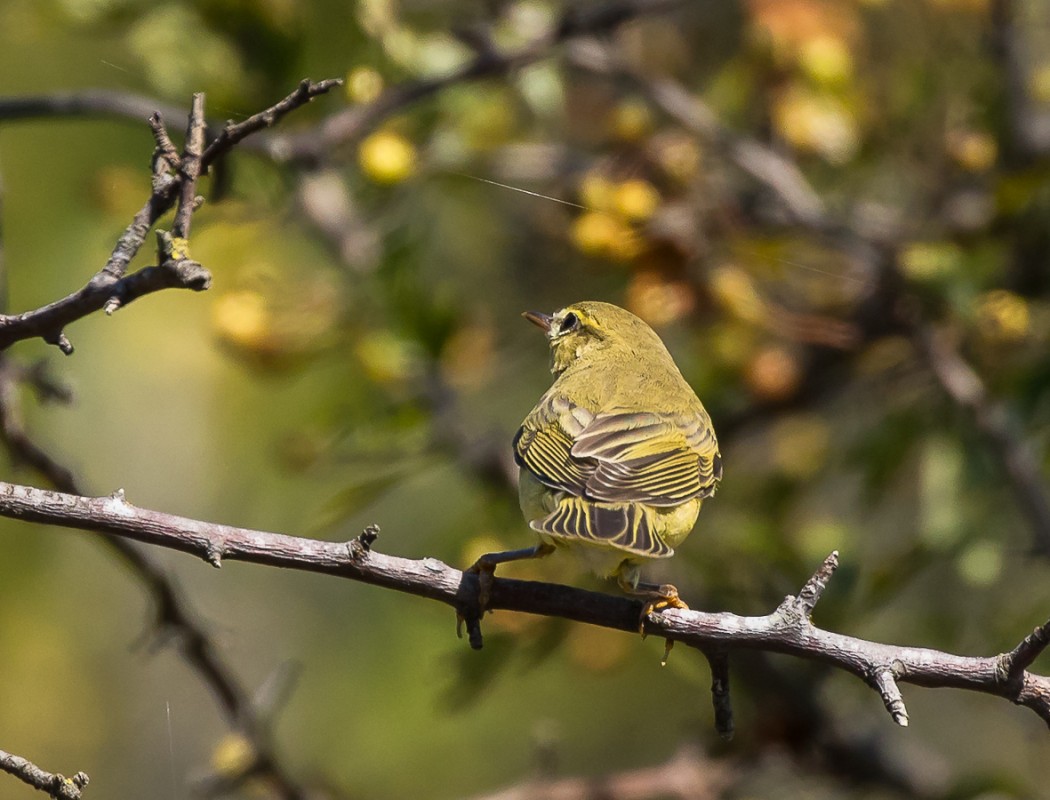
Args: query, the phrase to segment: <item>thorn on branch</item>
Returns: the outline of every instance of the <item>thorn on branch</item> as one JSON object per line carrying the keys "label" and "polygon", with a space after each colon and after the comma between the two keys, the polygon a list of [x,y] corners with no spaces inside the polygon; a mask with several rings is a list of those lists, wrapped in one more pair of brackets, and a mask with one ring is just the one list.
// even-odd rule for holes
{"label": "thorn on branch", "polygon": [[798,601],[807,619],[810,618],[816,605],[826,588],[830,579],[839,566],[839,552],[836,550],[831,552],[818,569],[804,585],[799,594]]}
{"label": "thorn on branch", "polygon": [[206,557],[209,563],[216,568],[221,568],[224,554],[224,548],[220,544],[213,542],[209,542],[207,546]]}
{"label": "thorn on branch", "polygon": [[788,595],[781,603],[775,613],[783,618],[788,624],[799,625],[810,622],[815,605],[820,599],[831,577],[839,565],[839,554],[837,550],[829,555],[815,573],[809,578],[800,591],[798,596]]}
{"label": "thorn on branch", "polygon": [[74,347],[63,331],[47,333],[42,337],[46,343],[54,345],[58,347],[64,355],[71,355],[74,351]]}
{"label": "thorn on branch", "polygon": [[728,741],[733,738],[735,726],[730,694],[728,655],[725,651],[716,653],[705,653],[711,669],[712,677],[711,691],[714,710],[714,721],[716,731],[723,740]]}
{"label": "thorn on branch", "polygon": [[[661,667],[666,666],[671,652],[674,646],[675,640],[666,637],[665,642],[665,646],[663,655],[661,659]],[[645,637],[645,632],[643,626],[642,636]]]}
{"label": "thorn on branch", "polygon": [[1025,672],[1035,660],[1050,644],[1050,619],[1046,623],[1034,629],[1032,633],[1025,637],[1013,650],[998,657],[997,676],[1000,682],[1006,684],[1020,683]]}
{"label": "thorn on branch", "polygon": [[365,528],[359,536],[349,542],[347,546],[351,560],[356,562],[360,560],[364,555],[370,551],[372,545],[377,539],[380,532],[380,528],[378,524],[372,523]]}
{"label": "thorn on branch", "polygon": [[880,667],[875,670],[871,676],[872,684],[880,694],[887,710],[896,724],[902,727],[907,727],[909,723],[909,717],[896,678],[892,669],[885,667]]}

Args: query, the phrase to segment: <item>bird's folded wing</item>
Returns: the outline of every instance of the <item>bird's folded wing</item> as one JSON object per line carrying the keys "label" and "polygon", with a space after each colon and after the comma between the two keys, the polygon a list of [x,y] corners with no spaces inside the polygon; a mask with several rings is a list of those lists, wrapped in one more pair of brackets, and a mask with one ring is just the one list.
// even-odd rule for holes
{"label": "bird's folded wing", "polygon": [[709,497],[721,475],[721,464],[710,420],[702,409],[676,414],[618,411],[595,414],[575,406],[562,396],[547,398],[526,420],[514,441],[517,461],[548,486],[588,500],[611,502],[631,502],[670,507],[691,499]]}
{"label": "bird's folded wing", "polygon": [[514,440],[515,457],[519,465],[527,469],[548,486],[576,496],[582,496],[589,476],[593,471],[593,466],[574,459],[571,454],[573,440],[556,420],[537,426],[530,423],[531,418],[523,424]]}
{"label": "bird's folded wing", "polygon": [[691,499],[710,496],[720,476],[720,460],[710,420],[701,409],[676,413],[628,412],[600,413],[576,438],[571,450],[573,459],[593,462],[596,468],[587,481],[586,494],[593,499],[607,501],[638,502],[656,506],[674,506]]}

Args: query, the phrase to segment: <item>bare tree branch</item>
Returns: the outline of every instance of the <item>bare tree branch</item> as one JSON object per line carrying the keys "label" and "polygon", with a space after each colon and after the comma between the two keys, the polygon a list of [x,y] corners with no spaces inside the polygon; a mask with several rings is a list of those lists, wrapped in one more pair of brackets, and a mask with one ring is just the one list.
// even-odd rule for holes
{"label": "bare tree branch", "polygon": [[[90,498],[0,482],[0,516],[86,530],[98,530],[195,555],[218,567],[227,559],[334,575],[436,600],[456,608],[464,618],[477,617],[477,578],[434,559],[413,560],[376,553],[369,547],[374,530],[350,542],[328,542],[201,521],[132,506],[119,490],[110,496]],[[1034,711],[1050,725],[1050,678],[1023,670],[1017,681],[1017,667],[1002,664],[1030,658],[1046,644],[1046,635],[1020,647],[1021,656],[968,657],[922,648],[879,643],[819,629],[806,616],[813,600],[789,595],[772,614],[756,617],[673,609],[650,616],[645,626],[650,633],[709,652],[754,649],[819,661],[854,674],[878,689],[895,721],[902,725],[908,721],[895,685],[899,683],[964,689],[1000,696]],[[493,584],[489,607],[553,616],[626,631],[636,631],[640,602],[626,598],[586,591],[567,586],[498,578]],[[829,557],[806,586],[816,586],[825,580],[834,557]]]}
{"label": "bare tree branch", "polygon": [[0,769],[16,777],[34,788],[46,793],[56,800],[80,800],[83,790],[89,783],[89,776],[83,772],[78,772],[69,779],[62,775],[49,773],[24,758],[0,751]]}
{"label": "bare tree branch", "polygon": [[348,108],[330,116],[314,129],[298,133],[262,137],[249,148],[264,153],[277,162],[317,163],[326,159],[341,146],[364,136],[397,111],[451,87],[481,79],[501,76],[547,57],[555,47],[575,37],[608,33],[631,19],[644,15],[661,13],[686,4],[681,0],[615,0],[582,8],[570,6],[545,34],[517,49],[501,52],[490,41],[474,36],[470,42],[475,49],[474,58],[446,75],[434,78],[405,82],[389,88],[370,104]]}
{"label": "bare tree branch", "polygon": [[733,131],[722,123],[712,109],[692,93],[671,79],[649,79],[628,68],[615,50],[594,39],[586,39],[575,43],[569,48],[569,59],[576,66],[607,77],[629,81],[653,104],[688,132],[713,144],[742,172],[770,190],[795,223],[810,228],[826,228],[828,220],[823,201],[795,163],[753,138]]}
{"label": "bare tree branch", "polygon": [[198,205],[196,190],[197,181],[201,173],[205,139],[204,93],[195,93],[192,100],[190,116],[187,127],[185,149],[177,165],[181,178],[180,182],[178,206],[172,228],[172,236],[185,240],[189,237],[192,214]]}
{"label": "bare tree branch", "polygon": [[928,326],[916,325],[912,337],[944,392],[963,410],[976,429],[982,434],[999,462],[1020,507],[1029,520],[1039,552],[1050,556],[1050,499],[1036,459],[1022,437],[1012,430],[1006,410],[991,398],[983,382],[975,371],[963,358],[945,334],[935,331]]}
{"label": "bare tree branch", "polygon": [[[67,325],[102,308],[111,311],[146,294],[168,288],[207,289],[211,275],[199,264],[189,259],[183,237],[159,237],[158,264],[127,276],[126,271],[155,222],[173,206],[182,194],[184,184],[196,182],[196,175],[190,180],[184,170],[171,175],[166,167],[171,145],[169,138],[158,135],[159,121],[150,124],[165,159],[155,159],[152,194],[118,240],[106,264],[78,291],[38,309],[14,315],[0,314],[0,350],[17,341],[38,336],[70,355],[73,347],[63,330]],[[199,175],[248,135],[274,124],[284,116],[341,83],[335,79],[318,82],[303,81],[295,91],[274,105],[242,122],[228,124],[198,157],[186,150],[180,160],[180,171],[188,164],[199,164]],[[186,192],[181,226],[188,231],[188,216],[197,205],[193,192]],[[192,119],[194,135],[202,134],[203,110]]]}
{"label": "bare tree branch", "polygon": [[0,123],[54,117],[107,116],[130,120],[139,123],[157,112],[181,125],[186,125],[188,115],[184,109],[160,101],[155,98],[122,91],[103,89],[92,89],[79,91],[35,96],[0,98]]}

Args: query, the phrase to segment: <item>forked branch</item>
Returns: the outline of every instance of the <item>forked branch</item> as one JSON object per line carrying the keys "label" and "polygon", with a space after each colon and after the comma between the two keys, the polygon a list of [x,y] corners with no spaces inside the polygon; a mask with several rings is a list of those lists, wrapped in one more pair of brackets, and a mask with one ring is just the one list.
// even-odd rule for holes
{"label": "forked branch", "polygon": [[[109,313],[143,295],[168,288],[207,289],[211,276],[204,267],[189,258],[186,241],[190,216],[199,205],[195,190],[197,178],[207,172],[207,168],[247,136],[274,124],[284,116],[341,83],[338,79],[315,82],[304,80],[295,91],[269,108],[239,123],[228,123],[214,140],[205,147],[205,124],[202,95],[195,97],[188,125],[186,145],[182,154],[178,155],[158,113],[148,119],[156,143],[151,194],[118,239],[105,265],[81,288],[63,298],[39,308],[19,314],[0,314],[0,351],[19,340],[37,337],[57,346],[67,355],[73,353],[73,346],[63,330],[68,324],[103,308]],[[128,275],[128,266],[144,243],[151,227],[177,203],[179,204],[172,235],[160,231],[157,264]]]}

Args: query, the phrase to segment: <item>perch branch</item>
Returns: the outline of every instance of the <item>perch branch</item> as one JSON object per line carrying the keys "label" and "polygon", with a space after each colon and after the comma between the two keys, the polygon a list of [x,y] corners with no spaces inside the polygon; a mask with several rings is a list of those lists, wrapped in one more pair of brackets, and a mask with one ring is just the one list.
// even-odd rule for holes
{"label": "perch branch", "polygon": [[[192,554],[218,567],[226,559],[329,574],[441,601],[468,616],[466,609],[478,592],[477,578],[430,558],[416,561],[377,553],[370,548],[374,530],[349,543],[322,541],[201,521],[135,507],[118,491],[106,497],[85,497],[0,482],[0,516],[65,527],[100,531]],[[899,683],[965,689],[1000,696],[1034,711],[1050,726],[1050,678],[1019,669],[1018,665],[1044,646],[1047,636],[1015,650],[1019,656],[967,657],[925,648],[885,644],[819,629],[804,614],[811,601],[789,596],[772,614],[747,618],[733,614],[670,609],[648,618],[648,632],[709,652],[755,649],[819,661],[851,673],[877,688],[898,725],[907,720],[894,686]],[[635,600],[553,584],[497,578],[492,587],[489,608],[515,610],[635,632],[641,604]],[[818,586],[830,573],[827,560],[806,586]]]}
{"label": "perch branch", "polygon": [[80,800],[83,790],[89,783],[88,774],[79,771],[70,778],[47,772],[31,762],[19,756],[0,751],[0,769],[16,777],[34,788],[46,793],[56,800]]}

